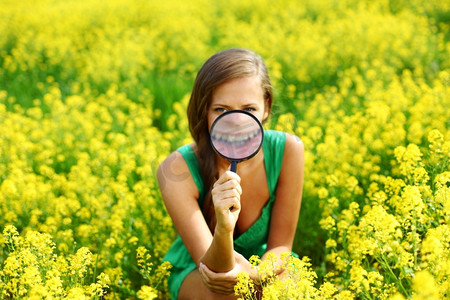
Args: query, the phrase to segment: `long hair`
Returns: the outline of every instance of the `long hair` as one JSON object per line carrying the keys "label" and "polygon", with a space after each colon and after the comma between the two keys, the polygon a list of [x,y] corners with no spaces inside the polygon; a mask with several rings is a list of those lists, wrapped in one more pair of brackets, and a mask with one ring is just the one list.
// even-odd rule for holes
{"label": "long hair", "polygon": [[199,165],[206,191],[207,191],[203,203],[202,210],[211,232],[213,233],[216,221],[211,193],[212,187],[214,183],[218,178],[216,155],[210,144],[208,126],[208,112],[213,93],[218,86],[232,79],[253,76],[259,76],[264,95],[265,105],[265,109],[270,113],[272,105],[273,95],[272,86],[268,75],[267,68],[259,55],[250,50],[239,48],[234,48],[221,51],[211,56],[204,64],[199,71],[195,80],[187,110],[190,132],[197,145],[197,154]]}

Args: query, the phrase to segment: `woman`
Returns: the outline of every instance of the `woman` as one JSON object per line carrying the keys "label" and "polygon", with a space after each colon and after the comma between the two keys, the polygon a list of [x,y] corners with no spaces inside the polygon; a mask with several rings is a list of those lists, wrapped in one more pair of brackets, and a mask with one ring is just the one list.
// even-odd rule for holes
{"label": "woman", "polygon": [[297,137],[276,131],[265,131],[263,146],[255,156],[238,164],[236,173],[229,171],[230,163],[216,153],[210,145],[209,131],[214,120],[222,113],[229,110],[246,110],[263,122],[270,116],[273,94],[266,67],[258,55],[248,49],[229,49],[217,53],[208,59],[197,74],[188,108],[189,127],[195,142],[180,148],[164,160],[158,170],[158,179],[164,202],[179,235],[165,257],[174,266],[169,281],[169,289],[173,299],[235,299],[233,289],[238,271],[245,271],[256,277],[248,260],[252,254],[263,258],[269,253],[280,254],[291,250],[295,234],[300,209],[303,181],[304,148],[302,142]]}

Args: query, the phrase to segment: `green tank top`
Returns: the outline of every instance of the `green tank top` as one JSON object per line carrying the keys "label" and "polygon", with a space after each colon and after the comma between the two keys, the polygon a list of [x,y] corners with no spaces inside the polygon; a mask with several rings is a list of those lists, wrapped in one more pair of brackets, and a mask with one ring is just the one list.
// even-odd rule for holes
{"label": "green tank top", "polygon": [[[250,228],[234,240],[234,249],[239,253],[248,259],[253,255],[257,255],[260,257],[264,254],[267,247],[267,241],[269,230],[271,212],[275,198],[276,188],[281,168],[284,152],[286,134],[282,132],[267,129],[264,133],[263,147],[264,161],[269,192],[269,199],[263,208],[260,216]],[[172,299],[176,299],[182,282],[187,275],[197,267],[194,262],[179,235],[163,259],[171,263],[173,267],[168,282]],[[193,179],[199,192],[199,204],[201,208],[206,191],[200,171],[197,159],[193,150],[188,144],[179,148],[177,151],[181,153],[187,164]]]}

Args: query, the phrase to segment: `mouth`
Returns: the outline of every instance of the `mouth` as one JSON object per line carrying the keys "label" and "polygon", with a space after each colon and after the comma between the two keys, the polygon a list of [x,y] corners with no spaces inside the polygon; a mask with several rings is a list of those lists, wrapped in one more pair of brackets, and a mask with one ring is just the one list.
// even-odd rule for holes
{"label": "mouth", "polygon": [[252,140],[253,138],[259,134],[260,134],[260,129],[258,128],[254,130],[246,133],[242,132],[232,133],[233,134],[228,133],[214,132],[212,135],[212,140],[215,142],[223,143],[236,146],[241,146]]}
{"label": "mouth", "polygon": [[252,155],[257,151],[260,145],[261,141],[260,137],[261,135],[261,128],[257,128],[251,131],[227,133],[220,132],[214,131],[211,136],[211,139],[214,146],[219,153],[227,157],[237,159],[242,159]]}

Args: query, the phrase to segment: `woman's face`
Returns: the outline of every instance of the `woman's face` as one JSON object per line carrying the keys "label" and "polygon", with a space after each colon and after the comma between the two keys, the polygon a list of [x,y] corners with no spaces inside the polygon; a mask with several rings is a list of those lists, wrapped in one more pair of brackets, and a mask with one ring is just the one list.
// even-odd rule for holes
{"label": "woman's face", "polygon": [[268,110],[266,108],[263,90],[261,86],[261,82],[258,76],[253,76],[249,77],[245,77],[232,79],[218,86],[213,93],[208,112],[208,130],[210,130],[213,122],[218,116],[227,111],[232,110],[244,110],[249,112],[258,118],[261,122],[267,118],[269,114]]}

